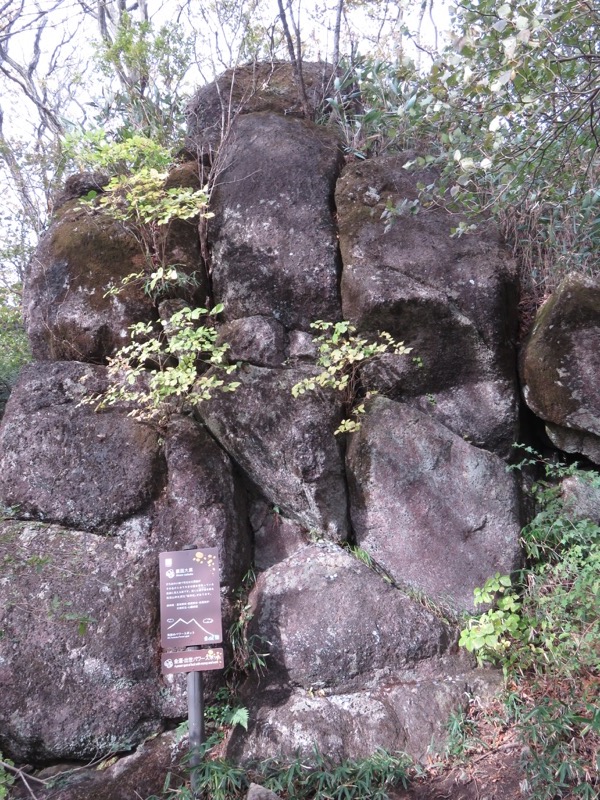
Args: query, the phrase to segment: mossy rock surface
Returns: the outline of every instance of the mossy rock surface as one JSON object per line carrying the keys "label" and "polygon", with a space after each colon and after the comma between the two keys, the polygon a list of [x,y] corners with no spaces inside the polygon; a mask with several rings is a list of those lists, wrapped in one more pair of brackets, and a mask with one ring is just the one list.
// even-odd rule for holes
{"label": "mossy rock surface", "polygon": [[[188,146],[192,152],[208,153],[218,149],[223,139],[227,139],[231,125],[238,115],[267,111],[289,116],[304,117],[300,91],[291,64],[287,62],[270,62],[249,65],[228,70],[215,81],[199,89],[190,102],[187,109],[188,131]],[[315,115],[333,91],[334,70],[332,66],[323,62],[319,63],[303,62],[302,67],[310,114]]]}
{"label": "mossy rock surface", "polygon": [[569,451],[581,452],[598,462],[600,455],[600,279],[573,274],[568,276],[539,311],[530,335],[523,348],[520,365],[524,396],[530,409],[546,422],[549,435],[557,445]]}
{"label": "mossy rock surface", "polygon": [[145,271],[145,259],[139,243],[124,225],[99,212],[84,209],[77,200],[70,200],[61,207],[53,223],[42,238],[30,264],[24,287],[24,315],[34,358],[41,360],[75,360],[101,363],[129,340],[128,327],[133,324],[152,317],[152,302],[138,281],[131,283],[116,295],[107,295],[110,288],[118,285],[128,275]]}
{"label": "mossy rock surface", "polygon": [[[34,358],[38,360],[74,360],[102,364],[130,341],[129,326],[157,319],[156,301],[170,297],[180,297],[187,302],[201,305],[209,302],[209,287],[201,253],[198,218],[187,220],[176,219],[158,228],[154,240],[154,256],[148,257],[143,232],[134,225],[115,220],[99,209],[86,207],[72,194],[90,185],[84,174],[68,179],[52,224],[42,238],[29,266],[24,288],[24,316]],[[147,278],[159,265],[174,266],[185,279],[165,288],[161,296],[151,296],[146,289]],[[166,189],[178,187],[200,189],[201,183],[196,162],[188,162],[173,169],[166,182]],[[132,275],[140,276],[122,283]]]}

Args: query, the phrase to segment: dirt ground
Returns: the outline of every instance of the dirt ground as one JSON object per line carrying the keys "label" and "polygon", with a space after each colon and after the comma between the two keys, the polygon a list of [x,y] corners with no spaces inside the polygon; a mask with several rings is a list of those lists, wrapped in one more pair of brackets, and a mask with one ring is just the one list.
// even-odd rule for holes
{"label": "dirt ground", "polygon": [[520,745],[508,743],[499,749],[469,758],[469,762],[437,775],[433,774],[419,781],[408,790],[390,794],[391,800],[518,800],[527,796],[520,789],[525,786],[525,775],[520,765]]}

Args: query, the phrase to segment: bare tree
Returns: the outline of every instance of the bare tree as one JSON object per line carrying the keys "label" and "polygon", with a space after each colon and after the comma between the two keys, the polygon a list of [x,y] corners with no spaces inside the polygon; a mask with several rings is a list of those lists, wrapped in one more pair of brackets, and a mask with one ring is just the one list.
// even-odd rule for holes
{"label": "bare tree", "polygon": [[[302,64],[302,51],[299,25],[294,23],[296,39],[296,48],[289,28],[286,14],[282,0],[278,0],[278,4],[280,20],[282,25],[290,59],[299,90],[300,99],[305,117],[310,118],[310,109],[303,77]],[[291,0],[288,0],[288,6],[291,12]],[[293,12],[290,13],[291,18],[294,22]]]}
{"label": "bare tree", "polygon": [[334,28],[333,50],[332,61],[334,68],[338,67],[340,59],[340,43],[341,25],[344,7],[344,0],[337,0]]}

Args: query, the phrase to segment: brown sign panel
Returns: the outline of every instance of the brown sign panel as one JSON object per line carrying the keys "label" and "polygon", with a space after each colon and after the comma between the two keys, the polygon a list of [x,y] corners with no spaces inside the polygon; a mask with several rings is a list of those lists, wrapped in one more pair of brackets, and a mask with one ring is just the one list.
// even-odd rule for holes
{"label": "brown sign panel", "polygon": [[169,674],[196,671],[203,671],[221,669],[224,667],[223,649],[219,648],[209,648],[209,649],[172,652],[162,653],[162,673]]}
{"label": "brown sign panel", "polygon": [[207,548],[159,553],[160,575],[161,643],[164,648],[183,647],[194,645],[211,645],[223,642],[220,601],[218,552],[216,548]]}

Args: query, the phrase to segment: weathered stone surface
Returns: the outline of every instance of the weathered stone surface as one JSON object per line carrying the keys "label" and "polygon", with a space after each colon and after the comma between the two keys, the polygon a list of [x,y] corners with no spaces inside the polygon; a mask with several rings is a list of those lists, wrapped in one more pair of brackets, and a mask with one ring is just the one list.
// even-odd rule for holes
{"label": "weathered stone surface", "polygon": [[[513,381],[483,377],[483,380],[474,372],[460,372],[466,367],[456,353],[445,360],[439,352],[428,357],[400,356],[386,354],[375,359],[361,370],[363,378],[368,386],[375,388],[388,398],[405,402],[431,416],[454,433],[479,447],[490,450],[505,458],[511,453],[514,442],[518,439],[518,399]],[[426,350],[431,341],[424,343],[423,351],[416,345],[413,352],[420,353]],[[440,387],[435,384],[435,375],[439,373],[442,378]],[[456,384],[452,383],[452,369],[454,365]],[[430,366],[433,360],[438,359],[432,373]]]}
{"label": "weathered stone surface", "polygon": [[[373,387],[394,397],[425,398],[431,395],[436,402],[426,409],[458,433],[481,443],[486,448],[507,452],[514,439],[517,421],[514,379],[513,343],[516,332],[516,271],[510,255],[502,249],[496,229],[488,223],[481,223],[477,233],[451,239],[451,230],[459,224],[459,217],[440,209],[421,209],[415,216],[407,212],[386,228],[386,220],[381,218],[387,206],[418,198],[417,182],[431,183],[435,176],[433,170],[406,171],[402,166],[415,155],[409,153],[348,165],[336,187],[336,199],[343,266],[341,290],[343,315],[364,331],[385,330],[414,349],[411,356],[418,359],[419,369],[409,359],[390,356],[367,376]],[[474,401],[478,407],[477,429],[470,421]]]}
{"label": "weathered stone surface", "polygon": [[247,796],[247,800],[278,800],[278,795],[271,791],[257,784],[251,783],[249,789]]}
{"label": "weathered stone surface", "polygon": [[307,329],[314,319],[339,319],[341,312],[338,285],[339,265],[336,234],[332,212],[332,196],[342,157],[336,135],[326,129],[302,120],[266,112],[241,116],[234,123],[231,136],[221,154],[223,169],[213,191],[212,204],[216,217],[209,222],[209,239],[212,245],[212,273],[215,302],[225,303],[225,321],[258,315],[275,318],[287,328]]}
{"label": "weathered stone surface", "polygon": [[35,523],[5,522],[0,525],[0,627],[5,633],[0,639],[0,682],[3,688],[0,709],[0,750],[19,762],[41,763],[58,759],[85,760],[107,752],[128,750],[162,729],[165,718],[185,715],[185,695],[178,684],[166,685],[160,677],[157,634],[158,618],[156,553],[148,544],[147,529],[131,525],[117,537],[106,537]]}
{"label": "weathered stone surface", "polygon": [[515,478],[506,472],[505,465],[498,457],[472,446],[426,415],[408,406],[378,396],[370,405],[358,432],[353,435],[347,452],[352,520],[357,542],[363,548],[397,580],[459,610],[473,610],[473,590],[497,572],[509,573],[517,566],[519,559],[519,497]]}
{"label": "weathered stone surface", "polygon": [[586,475],[569,476],[561,481],[561,494],[564,505],[564,514],[574,521],[588,519],[600,526],[600,482],[594,473]]}
{"label": "weathered stone surface", "polygon": [[[255,64],[227,70],[214,82],[199,89],[190,102],[187,109],[188,131],[188,148],[194,152],[205,153],[218,149],[223,139],[227,142],[231,138],[230,128],[239,115],[266,111],[288,116],[304,116],[300,94],[290,62],[273,62]],[[303,75],[311,113],[319,108],[331,89],[334,69],[328,64],[303,62]]]}
{"label": "weathered stone surface", "polygon": [[372,675],[390,674],[443,652],[449,644],[450,633],[446,625],[398,590],[390,586],[371,569],[338,546],[330,544],[313,544],[306,547],[260,575],[248,599],[254,615],[248,631],[269,642],[268,670],[270,678],[308,689],[355,689]]}
{"label": "weathered stone surface", "polygon": [[7,505],[19,507],[19,513],[87,530],[103,530],[144,508],[151,500],[162,480],[162,466],[157,433],[150,426],[133,421],[124,411],[111,410],[96,414],[91,405],[79,405],[86,396],[106,388],[106,368],[72,362],[30,364],[23,370],[10,398],[0,429],[0,500]]}
{"label": "weathered stone surface", "polygon": [[264,501],[258,500],[253,503],[250,510],[250,521],[254,535],[254,564],[257,570],[262,571],[284,560],[297,551],[305,547],[308,542],[308,532],[299,524],[287,518]]}
{"label": "weathered stone surface", "polygon": [[116,295],[105,296],[108,289],[130,274],[142,271],[144,264],[143,252],[132,234],[121,224],[98,212],[93,213],[81,207],[78,201],[73,200],[63,205],[57,218],[42,237],[29,266],[24,285],[23,307],[26,326],[34,358],[41,360],[72,360],[102,362],[128,341],[128,326],[151,317],[152,303],[139,284],[131,283]]}
{"label": "weathered stone surface", "polygon": [[251,706],[251,725],[248,735],[236,730],[229,746],[229,755],[242,761],[261,760],[276,753],[284,758],[295,758],[299,752],[308,760],[313,756],[315,747],[334,761],[349,758],[364,758],[370,756],[379,748],[391,751],[403,751],[424,762],[430,749],[440,749],[445,739],[445,727],[450,714],[465,706],[470,698],[485,698],[500,687],[498,676],[472,667],[465,659],[454,655],[430,660],[414,668],[398,672],[389,680],[369,684],[354,692],[330,693],[295,687],[285,693],[256,691],[255,685],[247,695]]}
{"label": "weathered stone surface", "polygon": [[92,191],[100,193],[109,182],[109,177],[106,173],[98,171],[84,171],[69,176],[66,180],[62,188],[52,199],[52,210],[56,211],[63,205],[70,200],[81,198]]}
{"label": "weathered stone surface", "polygon": [[473,669],[470,660],[445,653],[454,640],[450,628],[425,608],[385,582],[379,574],[335,544],[311,544],[260,574],[249,599],[253,617],[247,631],[259,647],[269,649],[266,675],[249,680],[242,693],[251,710],[250,732],[235,731],[228,754],[243,761],[266,758],[274,753],[287,757],[314,755],[314,747],[333,759],[358,758],[372,754],[377,748],[406,750],[417,757],[423,757],[434,738],[440,739],[449,713],[464,704],[468,693],[490,688],[485,674]]}
{"label": "weathered stone surface", "polygon": [[570,452],[581,452],[600,465],[600,280],[580,275],[569,275],[538,312],[532,331],[523,348],[521,362],[521,374],[525,401],[534,413],[548,423],[547,430],[550,437],[558,446]]}
{"label": "weathered stone surface", "polygon": [[545,428],[548,437],[554,446],[559,450],[569,453],[578,453],[585,456],[597,465],[600,465],[600,437],[583,431],[577,430],[547,422]]}
{"label": "weathered stone surface", "polygon": [[430,415],[440,423],[475,446],[491,450],[501,456],[508,456],[518,438],[518,399],[513,382],[486,380],[456,386],[440,391],[418,396],[409,400],[410,404],[421,411]]}
{"label": "weathered stone surface", "polygon": [[247,366],[235,375],[242,385],[233,393],[219,395],[199,406],[198,413],[217,440],[259,488],[264,497],[308,529],[315,529],[328,538],[335,540],[345,539],[348,533],[346,489],[341,445],[332,434],[341,420],[341,407],[337,398],[323,392],[310,392],[296,399],[291,395],[292,386],[311,373],[305,369],[273,370]]}
{"label": "weathered stone surface", "polygon": [[289,335],[289,355],[290,359],[305,360],[315,360],[318,354],[318,351],[312,335],[304,331],[291,331]]}
{"label": "weathered stone surface", "polygon": [[437,176],[432,169],[407,170],[402,167],[416,156],[413,152],[401,155],[369,160],[349,165],[336,186],[336,205],[339,217],[340,243],[345,268],[352,266],[352,274],[344,275],[344,315],[348,318],[351,311],[365,328],[375,311],[375,298],[361,299],[361,289],[372,279],[384,279],[382,273],[391,272],[399,283],[411,278],[425,287],[436,288],[472,322],[485,343],[499,361],[511,355],[516,328],[516,268],[508,252],[502,248],[497,228],[481,221],[475,234],[451,238],[451,230],[459,225],[461,218],[442,209],[421,209],[414,215],[408,212],[394,219],[388,230],[381,216],[388,203],[397,204],[418,199],[418,183],[431,183]]}
{"label": "weathered stone surface", "polygon": [[219,330],[218,344],[225,342],[230,346],[226,356],[230,362],[242,361],[262,367],[281,367],[287,357],[286,350],[287,338],[284,327],[272,317],[253,316],[236,320],[223,324]]}
{"label": "weathered stone surface", "polygon": [[[86,768],[79,765],[73,770],[67,765],[50,767],[34,774],[38,781],[30,781],[37,800],[123,800],[161,795],[167,773],[171,772],[170,789],[176,789],[183,780],[183,770],[177,766],[184,754],[187,743],[172,731],[146,741],[131,754],[116,759],[110,759],[97,765]],[[32,794],[23,786],[18,784],[10,793],[13,800],[30,800]],[[55,785],[46,790],[40,786],[39,780],[51,780]]]}
{"label": "weathered stone surface", "polygon": [[245,509],[245,492],[234,475],[230,459],[205,429],[186,416],[172,419],[165,435],[165,455],[167,467],[167,481],[154,521],[156,543],[159,550],[180,550],[191,544],[197,547],[214,547],[218,549],[222,584],[234,590],[251,565],[251,544]]}

